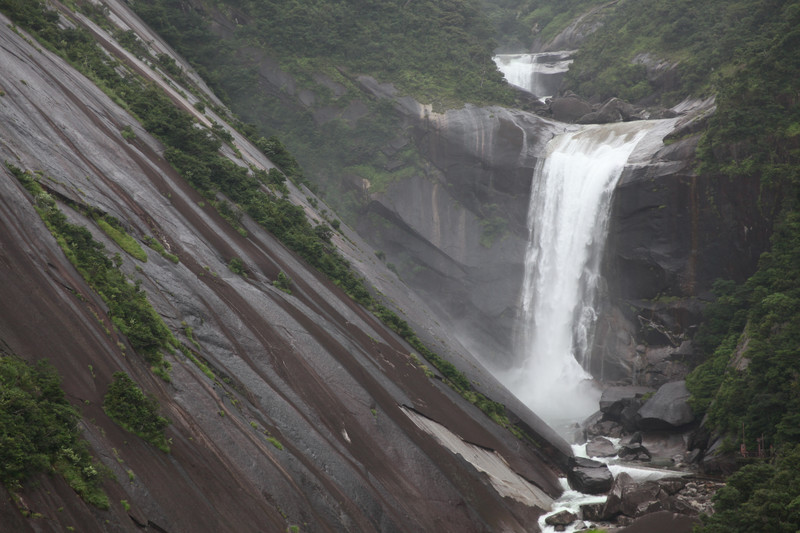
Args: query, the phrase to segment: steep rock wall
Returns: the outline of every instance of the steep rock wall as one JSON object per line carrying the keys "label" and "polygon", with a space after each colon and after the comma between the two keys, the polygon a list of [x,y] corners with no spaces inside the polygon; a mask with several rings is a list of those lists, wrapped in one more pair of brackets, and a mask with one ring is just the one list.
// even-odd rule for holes
{"label": "steep rock wall", "polygon": [[655,150],[649,160],[627,167],[616,189],[605,259],[606,305],[598,326],[593,372],[607,379],[639,382],[657,386],[691,364],[692,349],[689,341],[700,319],[704,303],[713,297],[710,291],[715,279],[743,280],[754,271],[759,256],[767,247],[771,223],[770,200],[762,197],[762,207],[758,203],[760,184],[755,180],[731,180],[711,175],[699,175],[695,170],[695,151],[707,119],[713,111],[713,101],[699,102],[676,126],[663,147]]}
{"label": "steep rock wall", "polygon": [[431,165],[429,174],[393,184],[383,193],[375,194],[357,229],[397,263],[401,277],[423,294],[428,302],[450,320],[450,325],[487,360],[508,360],[516,317],[528,237],[527,214],[532,177],[547,140],[563,127],[527,112],[491,107],[469,107],[440,114],[424,110],[415,116],[414,140]]}
{"label": "steep rock wall", "polygon": [[[86,226],[111,253],[120,252],[123,271],[138,281],[167,325],[217,376],[212,380],[180,354],[168,356],[173,367],[171,383],[160,381],[111,325],[105,305],[76,272],[33,209],[32,199],[5,167],[0,168],[0,341],[4,349],[30,360],[49,358],[64,378],[65,393],[84,413],[83,433],[94,453],[117,477],[105,483],[113,506],[108,512],[87,508],[59,480],[42,479],[42,488],[31,487],[22,493],[21,504],[44,519],[21,520],[14,505],[1,507],[2,522],[21,530],[135,531],[142,525],[164,531],[282,531],[295,524],[312,531],[523,531],[541,509],[504,499],[485,476],[421,429],[400,409],[404,405],[443,425],[464,440],[495,451],[512,469],[552,498],[561,492],[555,477],[569,452],[564,443],[545,428],[539,447],[522,443],[435,379],[427,379],[409,356],[410,348],[329,282],[313,271],[266,232],[245,219],[249,237],[242,237],[169,167],[161,156],[164,148],[101,91],[57,57],[11,30],[9,22],[0,16],[0,50],[4,72],[0,102],[0,159],[36,172],[72,222]],[[113,424],[100,407],[112,374],[123,369],[158,400],[172,423],[166,434],[173,442],[168,456]],[[137,241],[152,235],[181,260],[176,264],[149,250],[147,263],[132,259],[96,227],[88,214],[69,206],[87,206],[115,216]],[[248,162],[265,169],[272,164],[244,141],[236,140]],[[274,288],[271,283],[282,270],[293,279],[292,297]],[[519,425],[531,429],[541,422],[516,405]],[[226,266],[232,257],[242,258],[248,277],[235,276]],[[398,285],[386,284],[389,295],[409,292]],[[120,131],[130,125],[136,139],[124,139]],[[362,243],[351,233],[348,246],[338,237],[343,248]],[[304,198],[309,192],[292,189],[292,197]],[[359,261],[374,254],[364,245]]]}

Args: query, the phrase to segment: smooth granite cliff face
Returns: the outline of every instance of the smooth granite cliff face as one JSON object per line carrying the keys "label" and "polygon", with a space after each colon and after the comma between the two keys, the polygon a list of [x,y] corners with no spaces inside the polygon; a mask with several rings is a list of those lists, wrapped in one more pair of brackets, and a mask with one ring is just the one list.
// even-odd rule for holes
{"label": "smooth granite cliff face", "polygon": [[[98,88],[51,53],[34,46],[0,17],[0,58],[3,68],[0,104],[0,159],[36,174],[71,222],[86,226],[108,251],[122,256],[122,269],[140,284],[164,322],[217,376],[213,380],[180,353],[166,356],[173,366],[171,383],[160,380],[111,325],[106,306],[76,272],[34,210],[33,200],[4,166],[0,174],[0,346],[30,361],[48,357],[62,376],[67,398],[83,412],[82,432],[93,453],[116,477],[103,483],[113,505],[105,512],[86,506],[59,477],[39,476],[14,500],[1,488],[0,522],[18,531],[123,531],[284,531],[295,525],[310,531],[525,531],[561,492],[557,479],[571,452],[565,443],[497,383],[438,323],[436,315],[375,258],[374,250],[348,229],[334,240],[354,266],[389,299],[407,311],[404,316],[433,348],[449,358],[491,397],[507,405],[510,420],[534,435],[537,445],[516,438],[436,378],[428,378],[403,341],[245,216],[246,238],[232,228],[162,158],[164,148]],[[113,373],[122,370],[158,399],[163,414],[170,419],[171,454],[165,454],[115,425],[100,408]],[[150,235],[180,259],[175,264],[147,248],[147,262],[132,259],[101,231],[82,207],[110,214],[139,242]],[[273,165],[241,137],[233,138],[242,156],[227,151],[235,162],[268,169]],[[132,18],[121,2],[108,2],[113,12],[149,41],[165,46]],[[93,27],[110,52],[134,68],[159,80],[161,74],[132,60]],[[291,186],[291,198],[318,218],[308,199],[312,193]],[[291,296],[271,285],[281,271],[293,279]],[[175,91],[172,98],[207,124],[190,99]],[[237,276],[226,267],[233,257],[241,258],[248,276]],[[120,133],[128,125],[136,137]]]}
{"label": "smooth granite cliff face", "polygon": [[646,160],[630,164],[623,173],[616,189],[604,263],[607,291],[597,331],[593,374],[609,381],[621,380],[656,386],[680,376],[692,362],[691,337],[700,320],[704,304],[712,298],[711,287],[716,279],[729,279],[741,282],[754,271],[760,254],[767,248],[771,225],[770,198],[763,198],[759,208],[759,182],[751,179],[731,180],[711,175],[698,175],[695,170],[695,151],[707,119],[714,111],[713,99],[678,108],[685,116],[677,120],[674,131],[666,137],[665,144],[655,148]]}
{"label": "smooth granite cliff face", "polygon": [[400,275],[450,321],[450,325],[488,360],[502,360],[508,357],[516,321],[519,292],[524,272],[524,257],[528,239],[527,214],[533,173],[546,144],[563,126],[542,119],[534,114],[500,108],[467,107],[442,114],[421,113],[415,126],[415,140],[432,167],[428,174],[393,184],[383,193],[373,195],[358,230],[396,262]]}
{"label": "smooth granite cliff face", "polygon": [[[451,321],[450,327],[488,363],[501,365],[512,358],[527,239],[526,219],[533,174],[549,140],[567,126],[525,112],[467,107],[438,115],[424,109],[408,111],[416,121],[415,139],[434,170],[426,176],[393,184],[385,193],[375,194],[358,230],[397,262],[401,275],[427,301]],[[696,145],[714,106],[713,100],[680,104],[672,111],[679,117],[662,121],[666,140],[642,145],[628,162],[615,191],[603,270],[604,283],[591,372],[603,381],[648,382],[654,386],[679,376],[687,367],[673,360],[692,358],[691,337],[716,278],[742,280],[754,270],[758,257],[768,244],[770,214],[756,205],[759,184],[751,180],[733,182],[712,176],[698,176],[694,169]],[[503,218],[501,237],[487,240],[486,233],[494,216]]]}

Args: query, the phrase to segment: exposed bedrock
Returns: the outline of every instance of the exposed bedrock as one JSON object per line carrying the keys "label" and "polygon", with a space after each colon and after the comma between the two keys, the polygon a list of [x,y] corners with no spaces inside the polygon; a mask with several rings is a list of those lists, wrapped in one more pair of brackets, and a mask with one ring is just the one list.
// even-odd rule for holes
{"label": "exposed bedrock", "polygon": [[[454,331],[487,360],[501,363],[511,356],[524,268],[523,263],[527,238],[526,219],[533,173],[548,141],[567,126],[525,112],[496,108],[467,107],[440,115],[407,100],[399,103],[415,127],[414,140],[431,165],[427,175],[395,183],[381,193],[371,195],[372,203],[360,219],[359,230],[394,263],[403,279],[449,321]],[[761,214],[756,203],[758,182],[745,180],[730,181],[711,175],[700,176],[694,171],[696,147],[707,118],[713,113],[713,101],[683,105],[672,110],[681,117],[663,124],[674,124],[664,143],[646,143],[632,156],[615,191],[603,272],[605,285],[600,294],[601,308],[590,371],[603,381],[642,384],[657,388],[667,382],[682,379],[693,352],[690,340],[714,281],[719,278],[742,280],[752,271],[769,235],[769,213]]]}
{"label": "exposed bedrock", "polygon": [[[102,299],[84,282],[36,213],[33,199],[4,165],[0,171],[0,348],[31,361],[48,357],[62,376],[67,398],[82,409],[82,433],[93,453],[116,477],[105,484],[112,502],[128,501],[130,512],[115,504],[109,511],[90,510],[59,478],[41,477],[41,490],[31,486],[18,501],[45,517],[67,516],[79,531],[139,531],[139,524],[165,531],[284,531],[295,523],[314,531],[522,531],[561,491],[557,478],[570,448],[545,426],[538,446],[520,441],[442,383],[425,375],[406,343],[245,216],[246,237],[237,232],[165,162],[164,147],[99,89],[47,49],[36,50],[0,16],[0,55],[4,71],[0,126],[0,160],[40,174],[42,184],[71,222],[86,227],[111,254],[119,252],[122,271],[140,283],[158,314],[183,345],[211,370],[205,371],[179,352],[166,356],[172,366],[171,382],[161,381],[115,330]],[[101,409],[112,373],[123,370],[160,402],[161,412],[173,422],[167,430],[172,450],[169,456],[116,426]],[[419,334],[442,354],[460,351],[420,302],[377,261],[373,250],[345,227],[346,237],[334,236],[343,253],[391,300],[404,304],[409,322],[428,324]],[[132,238],[140,242],[150,235],[178,258],[176,264],[146,247],[147,262],[129,256],[93,222],[92,211],[114,215]],[[500,392],[492,397],[509,405],[509,419],[534,434],[540,420]],[[236,139],[247,162],[264,169],[272,165],[245,141]],[[499,387],[474,364],[470,376],[489,392]],[[16,529],[15,506],[0,506],[0,522]],[[281,271],[292,279],[291,296],[271,284]],[[306,192],[291,186],[291,197],[311,212]],[[243,262],[247,276],[238,276],[226,266],[234,256]],[[412,420],[408,409],[437,424],[435,431]],[[476,450],[476,457],[464,458],[459,449]],[[119,133],[128,125],[136,138]],[[471,364],[464,358],[453,363],[465,368]],[[507,473],[514,473],[514,487],[507,484]]]}
{"label": "exposed bedrock", "polygon": [[596,332],[592,369],[594,374],[608,381],[623,381],[655,387],[682,378],[693,353],[690,341],[704,305],[712,296],[710,289],[716,278],[742,281],[754,271],[759,255],[767,247],[770,228],[770,198],[762,199],[765,208],[758,207],[759,182],[752,179],[731,180],[713,175],[698,175],[694,170],[696,149],[705,120],[714,110],[710,103],[705,103],[687,117],[678,121],[676,128],[647,160],[627,166],[616,188],[604,261],[604,276],[607,288]]}
{"label": "exposed bedrock", "polygon": [[539,156],[548,140],[563,127],[526,112],[497,108],[467,107],[442,114],[420,113],[415,130],[415,141],[432,166],[429,173],[391,185],[385,192],[372,195],[372,201],[357,229],[378,247],[382,248],[396,265],[403,279],[424,295],[429,304],[449,317],[453,328],[466,332],[465,338],[490,359],[507,357],[513,332],[528,235],[526,219],[532,178]]}

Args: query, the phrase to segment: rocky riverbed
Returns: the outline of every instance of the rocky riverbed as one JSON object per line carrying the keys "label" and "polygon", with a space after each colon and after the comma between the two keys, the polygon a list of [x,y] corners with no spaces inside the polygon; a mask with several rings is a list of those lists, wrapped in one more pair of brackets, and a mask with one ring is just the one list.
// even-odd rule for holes
{"label": "rocky riverbed", "polygon": [[540,527],[545,531],[578,531],[595,528],[623,532],[691,532],[700,515],[713,513],[712,497],[723,484],[717,479],[703,474],[702,450],[696,448],[699,423],[694,417],[687,403],[688,393],[684,381],[668,382],[657,389],[638,386],[615,386],[607,388],[602,394],[598,412],[574,430],[573,439],[581,444],[572,446],[575,453],[565,483],[565,493],[554,505],[553,512],[540,520]]}

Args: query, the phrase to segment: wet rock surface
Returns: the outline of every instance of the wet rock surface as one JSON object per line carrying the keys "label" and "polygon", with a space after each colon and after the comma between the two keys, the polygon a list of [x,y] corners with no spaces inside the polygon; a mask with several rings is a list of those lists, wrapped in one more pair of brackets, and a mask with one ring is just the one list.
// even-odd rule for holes
{"label": "wet rock surface", "polygon": [[620,473],[615,480],[605,503],[597,504],[588,504],[581,506],[580,517],[590,527],[597,527],[617,532],[640,531],[661,531],[673,533],[690,533],[700,514],[713,513],[711,498],[723,484],[711,481],[681,478],[667,478],[656,481],[635,482],[628,473]]}
{"label": "wet rock surface", "polygon": [[563,511],[549,516],[545,519],[545,523],[549,525],[556,526],[565,526],[571,524],[577,520],[577,515],[571,512],[567,511]]}
{"label": "wet rock surface", "polygon": [[617,455],[617,450],[613,443],[604,437],[596,437],[586,443],[586,454],[590,457],[598,457],[602,458],[607,457],[612,457]]}
{"label": "wet rock surface", "polygon": [[594,460],[577,457],[571,460],[567,477],[570,487],[574,490],[587,494],[601,494],[607,492],[612,486],[614,479],[606,464]]}

